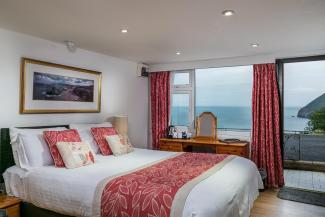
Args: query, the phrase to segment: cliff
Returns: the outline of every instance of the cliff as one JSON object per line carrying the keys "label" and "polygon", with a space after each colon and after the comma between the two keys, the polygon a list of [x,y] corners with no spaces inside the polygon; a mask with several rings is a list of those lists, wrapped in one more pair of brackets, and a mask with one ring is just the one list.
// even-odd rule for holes
{"label": "cliff", "polygon": [[312,113],[316,111],[321,109],[321,108],[325,107],[325,93],[315,99],[299,110],[297,116],[301,118],[309,118]]}

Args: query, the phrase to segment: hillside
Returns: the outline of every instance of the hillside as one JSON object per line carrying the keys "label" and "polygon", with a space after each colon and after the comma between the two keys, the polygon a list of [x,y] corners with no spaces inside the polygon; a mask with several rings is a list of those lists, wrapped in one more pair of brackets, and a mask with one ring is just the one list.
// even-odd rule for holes
{"label": "hillside", "polygon": [[315,111],[319,110],[324,107],[325,107],[325,93],[315,99],[299,110],[297,116],[301,118],[309,118],[311,114]]}

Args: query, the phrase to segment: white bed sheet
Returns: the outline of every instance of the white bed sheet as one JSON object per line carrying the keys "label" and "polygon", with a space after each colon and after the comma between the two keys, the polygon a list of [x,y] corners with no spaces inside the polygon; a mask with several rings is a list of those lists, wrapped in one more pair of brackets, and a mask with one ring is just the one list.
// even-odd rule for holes
{"label": "white bed sheet", "polygon": [[[110,156],[107,157],[98,155],[96,164],[75,169],[57,168],[53,166],[45,166],[26,172],[16,167],[9,168],[4,174],[7,189],[9,193],[35,205],[39,207],[65,214],[76,216],[92,216],[92,203],[95,189],[97,185],[103,178],[133,169],[141,166],[164,158],[173,155],[173,152],[169,152],[155,151],[143,149],[136,149],[132,153],[118,157]],[[183,217],[248,217],[249,213],[254,201],[258,195],[258,189],[263,187],[262,181],[258,171],[254,163],[246,159],[240,157],[236,157],[216,173],[200,183],[191,191],[186,201],[183,213]]]}
{"label": "white bed sheet", "polygon": [[26,195],[25,190],[26,188],[24,182],[24,178],[27,176],[28,172],[28,171],[17,166],[13,166],[9,168],[8,168],[3,175],[5,183],[6,191],[7,194],[10,195],[18,197],[24,200],[26,200]]}

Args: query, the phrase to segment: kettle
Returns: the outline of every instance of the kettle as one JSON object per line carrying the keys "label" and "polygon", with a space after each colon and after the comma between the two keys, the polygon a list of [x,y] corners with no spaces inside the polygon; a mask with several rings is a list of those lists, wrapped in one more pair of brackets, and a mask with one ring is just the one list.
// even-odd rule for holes
{"label": "kettle", "polygon": [[176,129],[175,126],[171,125],[168,127],[167,137],[169,138],[173,138],[173,135],[175,131],[176,133]]}

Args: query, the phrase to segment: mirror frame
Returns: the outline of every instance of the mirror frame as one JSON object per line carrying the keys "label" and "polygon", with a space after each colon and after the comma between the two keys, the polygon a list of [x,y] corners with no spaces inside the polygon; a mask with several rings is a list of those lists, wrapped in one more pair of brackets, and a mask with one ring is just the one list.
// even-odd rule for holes
{"label": "mirror frame", "polygon": [[[203,112],[197,117],[196,118],[196,137],[194,138],[203,139],[217,140],[217,117],[211,112]],[[203,115],[207,115],[207,114],[212,116],[213,120],[212,121],[216,124],[212,125],[212,135],[210,136],[200,136],[199,134],[201,126],[200,119]]]}

